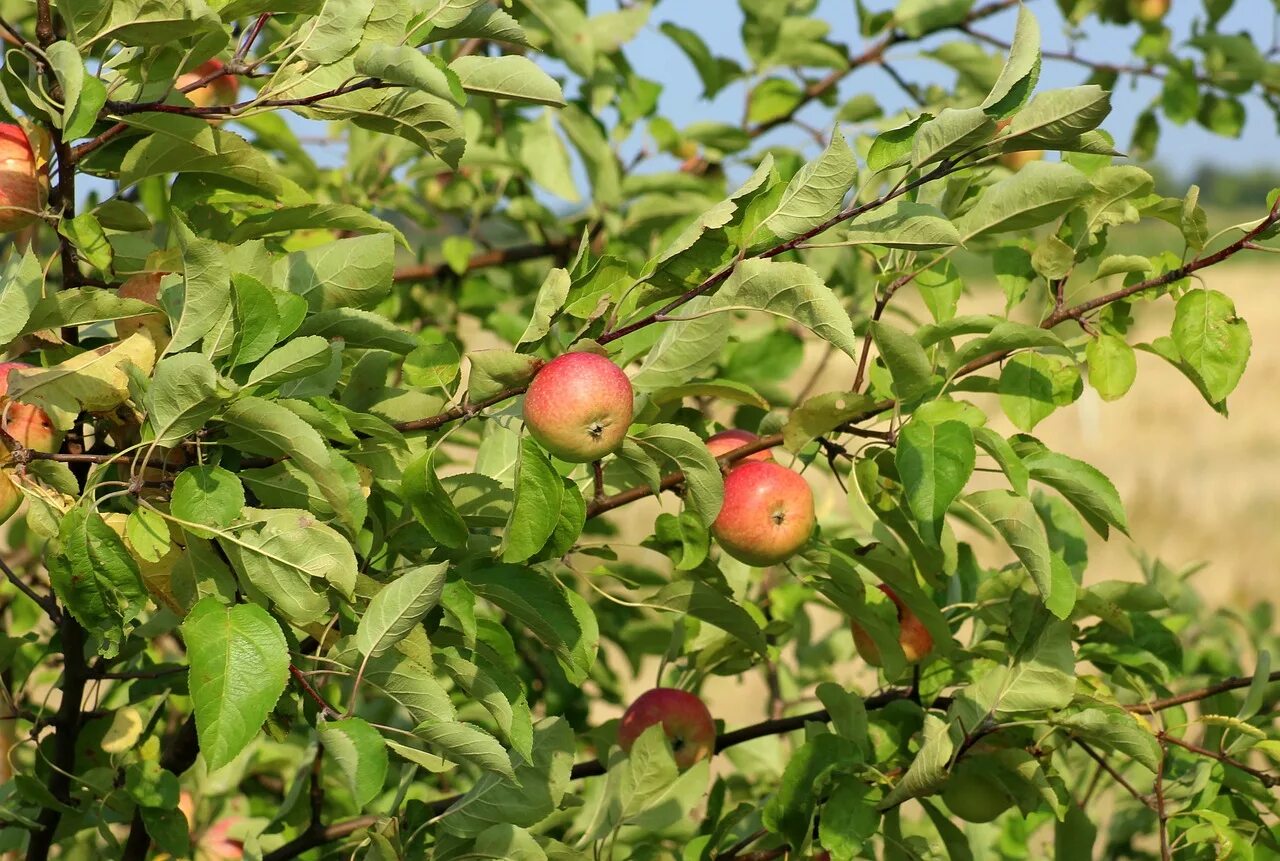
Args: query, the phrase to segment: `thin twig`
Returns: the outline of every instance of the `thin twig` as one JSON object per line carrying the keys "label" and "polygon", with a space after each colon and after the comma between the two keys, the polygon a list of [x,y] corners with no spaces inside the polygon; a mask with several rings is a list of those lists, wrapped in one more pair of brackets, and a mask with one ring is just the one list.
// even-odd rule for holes
{"label": "thin twig", "polygon": [[1225,765],[1247,773],[1261,782],[1268,788],[1273,788],[1280,785],[1280,777],[1250,766],[1226,754],[1208,749],[1201,746],[1173,736],[1162,730],[1156,734],[1160,740],[1175,745],[1195,754],[1213,759]]}
{"label": "thin twig", "polygon": [[1099,754],[1083,741],[1073,738],[1072,741],[1092,759],[1110,776],[1133,797],[1147,807],[1152,808],[1151,800],[1138,791],[1122,774],[1113,767]]}
{"label": "thin twig", "polygon": [[35,603],[56,623],[61,623],[62,615],[55,599],[51,596],[43,596],[36,592],[18,576],[4,560],[0,557],[0,568],[6,577],[18,590]]}
{"label": "thin twig", "polygon": [[1158,829],[1161,855],[1162,861],[1172,861],[1172,854],[1169,842],[1168,829],[1168,816],[1166,810],[1164,791],[1164,785],[1165,762],[1167,755],[1167,748],[1162,745],[1154,785],[1155,795],[1155,807],[1158,819]]}
{"label": "thin twig", "polygon": [[290,664],[289,670],[294,679],[306,694],[315,702],[317,706],[326,717],[336,719],[341,717],[340,713],[327,702],[309,682],[303,672],[296,665]]}

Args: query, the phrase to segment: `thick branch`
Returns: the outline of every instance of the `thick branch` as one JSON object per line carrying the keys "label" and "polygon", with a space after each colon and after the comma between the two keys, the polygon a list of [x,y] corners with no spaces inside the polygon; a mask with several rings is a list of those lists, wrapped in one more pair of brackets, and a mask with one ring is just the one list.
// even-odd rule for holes
{"label": "thick branch", "polygon": [[[1203,700],[1230,691],[1249,687],[1253,682],[1253,677],[1232,677],[1216,684],[1200,689],[1162,699],[1126,706],[1127,710],[1134,713],[1149,715],[1182,705]],[[1280,671],[1274,671],[1267,678],[1268,683],[1280,682]]]}

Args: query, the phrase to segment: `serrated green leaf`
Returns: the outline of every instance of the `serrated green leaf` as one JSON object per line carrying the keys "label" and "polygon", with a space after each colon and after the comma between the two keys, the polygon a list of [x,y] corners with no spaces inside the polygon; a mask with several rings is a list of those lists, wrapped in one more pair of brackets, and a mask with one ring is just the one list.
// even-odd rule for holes
{"label": "serrated green leaf", "polygon": [[324,746],[326,755],[332,758],[346,783],[359,810],[365,808],[382,790],[388,768],[388,761],[386,745],[380,732],[361,718],[353,717],[335,721],[322,721],[317,728],[320,743]]}

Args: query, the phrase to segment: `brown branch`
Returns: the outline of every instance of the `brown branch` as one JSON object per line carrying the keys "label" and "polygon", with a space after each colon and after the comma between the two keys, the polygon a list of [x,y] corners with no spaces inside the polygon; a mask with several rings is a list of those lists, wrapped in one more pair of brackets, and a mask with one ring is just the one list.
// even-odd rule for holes
{"label": "brown branch", "polygon": [[1164,788],[1165,761],[1167,756],[1167,749],[1162,744],[1155,780],[1155,807],[1158,819],[1158,828],[1160,848],[1162,861],[1172,861],[1172,854],[1169,839],[1167,823],[1169,818],[1166,811]]}
{"label": "brown branch", "polygon": [[[864,66],[881,62],[886,51],[893,46],[918,39],[898,30],[892,30],[858,54],[849,58],[846,68],[834,70],[807,87],[798,103],[783,115],[749,127],[747,131],[752,138],[757,137],[778,126],[790,122],[801,109],[835,89],[847,75]],[[962,29],[974,22],[987,18],[1018,5],[1021,0],[996,0],[969,11],[962,21],[932,32],[937,33],[955,29]]]}
{"label": "brown branch", "polygon": [[294,665],[290,663],[289,671],[304,693],[308,695],[326,717],[336,719],[341,717],[340,713],[328,703],[320,693],[311,685],[302,671]]}
{"label": "brown branch", "polygon": [[[577,240],[563,239],[545,243],[524,245],[491,250],[479,253],[467,260],[466,272],[547,257],[561,255],[577,247]],[[446,264],[418,264],[397,269],[392,279],[398,283],[407,283],[434,280],[450,270]]]}
{"label": "brown branch", "polygon": [[16,574],[3,558],[0,558],[0,569],[8,580],[21,592],[38,606],[57,624],[61,623],[62,615],[55,598],[51,595],[43,596],[36,592]]}
{"label": "brown branch", "polygon": [[422,430],[434,430],[450,422],[470,418],[487,408],[522,394],[528,386],[511,387],[478,402],[464,404],[430,417],[395,424],[396,429],[404,432]]}
{"label": "brown branch", "polygon": [[1153,809],[1151,800],[1141,793],[1097,752],[1092,749],[1089,745],[1077,738],[1071,740],[1092,759],[1097,763],[1100,768],[1110,776],[1133,797],[1145,806]]}
{"label": "brown branch", "polygon": [[[1165,710],[1189,703],[1200,701],[1225,692],[1249,687],[1253,682],[1253,677],[1233,677],[1208,687],[1166,698],[1126,706],[1127,710],[1133,713],[1150,715]],[[1267,678],[1268,683],[1280,682],[1280,671],[1274,671]]]}
{"label": "brown branch", "polygon": [[1195,754],[1213,759],[1225,765],[1249,774],[1268,788],[1273,788],[1280,785],[1280,777],[1250,766],[1224,753],[1214,751],[1173,736],[1162,730],[1156,734],[1161,741],[1175,745]]}
{"label": "brown branch", "polygon": [[310,850],[341,839],[355,832],[376,824],[383,817],[371,814],[349,819],[324,828],[318,832],[307,832],[263,856],[263,861],[288,861]]}

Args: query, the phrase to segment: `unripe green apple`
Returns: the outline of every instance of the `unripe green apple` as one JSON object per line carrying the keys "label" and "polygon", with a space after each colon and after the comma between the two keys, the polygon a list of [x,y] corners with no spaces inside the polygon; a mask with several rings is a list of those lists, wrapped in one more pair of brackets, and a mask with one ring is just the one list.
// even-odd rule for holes
{"label": "unripe green apple", "polygon": [[33,147],[25,131],[17,124],[0,124],[0,233],[13,233],[37,221],[39,211],[44,207],[44,187]]}
{"label": "unripe green apple", "polygon": [[694,694],[677,689],[667,688],[654,688],[644,693],[631,704],[622,717],[618,732],[618,742],[621,748],[628,753],[641,734],[651,726],[661,723],[664,733],[671,744],[677,766],[685,770],[713,753],[716,735],[714,721],[705,704]]}
{"label": "unripe green apple", "polygon": [[[759,439],[757,435],[741,429],[729,429],[715,434],[707,439],[706,444],[713,457],[718,458],[744,445],[755,442]],[[732,466],[737,466],[749,461],[774,461],[771,450],[765,449],[753,453],[740,460],[733,462]]]}
{"label": "unripe green apple", "polygon": [[[917,663],[929,654],[933,648],[933,641],[932,637],[917,615],[910,610],[890,587],[881,583],[878,587],[896,606],[899,625],[899,644],[908,663]],[[866,630],[855,621],[851,623],[856,650],[865,662],[873,666],[882,666],[882,658],[879,648]]]}
{"label": "unripe green apple", "polygon": [[1128,7],[1131,18],[1143,24],[1155,24],[1162,20],[1169,11],[1171,4],[1171,0],[1129,0]]}
{"label": "unripe green apple", "polygon": [[[225,106],[235,104],[239,89],[236,76],[227,74],[217,78],[204,85],[185,94],[192,104],[198,107]],[[180,75],[175,83],[175,88],[180,90],[224,68],[224,63],[215,58],[206,61],[191,71]]]}
{"label": "unripe green apple", "polygon": [[591,353],[575,352],[562,355],[541,367],[528,388],[523,405],[524,421],[532,436],[553,455],[570,462],[583,463],[595,461],[616,450],[624,440],[633,416],[633,391],[629,378],[607,358]]}
{"label": "unripe green apple", "polygon": [[961,759],[951,773],[942,794],[942,799],[954,815],[968,822],[981,823],[990,822],[1014,805],[1014,801],[1002,787],[979,769],[972,760]]}
{"label": "unripe green apple", "polygon": [[28,368],[32,366],[19,362],[0,363],[0,413],[5,431],[25,447],[37,451],[47,453],[57,451],[61,444],[62,434],[55,430],[47,414],[42,410],[32,405],[10,400],[5,396],[9,387],[9,371]]}
{"label": "unripe green apple", "polygon": [[744,463],[730,471],[725,479],[723,505],[712,527],[713,536],[730,556],[749,565],[763,567],[780,563],[791,557],[807,543],[816,523],[812,491],[804,478],[797,473],[776,463],[755,461]]}

